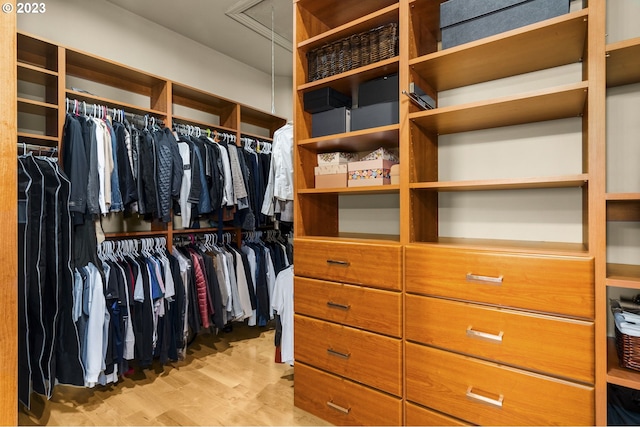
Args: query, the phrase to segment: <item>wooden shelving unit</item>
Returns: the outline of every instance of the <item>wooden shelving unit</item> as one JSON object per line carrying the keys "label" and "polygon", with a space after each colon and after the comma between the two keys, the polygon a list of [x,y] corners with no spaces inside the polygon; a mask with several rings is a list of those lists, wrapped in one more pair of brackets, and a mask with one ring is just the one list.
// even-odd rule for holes
{"label": "wooden shelving unit", "polygon": [[[169,127],[175,122],[200,127],[220,130],[235,135],[239,144],[242,122],[261,128],[261,140],[271,140],[273,132],[286,123],[285,119],[207,92],[154,75],[90,54],[61,46],[34,36],[18,32],[17,37],[18,42],[17,67],[18,80],[41,86],[46,99],[41,101],[23,97],[18,98],[17,111],[43,117],[47,126],[40,132],[18,131],[18,141],[41,146],[61,148],[64,122],[66,111],[91,114],[94,105],[105,106],[110,110],[117,109],[140,116],[146,116],[160,120]],[[172,222],[164,224],[157,221],[128,223],[124,221],[120,229],[107,230],[106,237],[110,239],[153,237],[165,237],[169,243],[175,235],[216,232],[216,228],[174,229]],[[201,113],[217,116],[219,123],[211,123],[199,118],[189,117],[187,113],[181,116],[173,116],[174,105],[183,106]],[[72,88],[68,81],[69,77],[94,84],[101,89],[100,93],[94,94]],[[66,99],[78,101],[77,106],[74,102],[67,105]]]}
{"label": "wooden shelving unit", "polygon": [[[403,246],[403,404],[402,422],[409,425],[520,424],[522,414],[530,412],[533,423],[606,424],[606,382],[616,375],[607,372],[606,313],[606,286],[636,287],[640,282],[640,273],[635,266],[607,265],[603,217],[618,221],[640,221],[640,194],[605,194],[605,88],[639,82],[638,39],[613,44],[605,47],[605,2],[595,1],[557,17],[444,50],[440,48],[439,3],[416,0],[350,2],[294,0],[294,113],[296,124],[296,240],[304,248],[297,253],[298,260],[312,255],[304,244],[327,245],[327,259],[344,244],[370,245],[369,235],[356,233],[352,242],[340,230],[340,199],[351,195],[398,194],[400,235],[382,241]],[[555,327],[538,337],[551,336],[578,320],[581,330],[578,357],[585,363],[587,375],[578,377],[559,367],[543,381],[563,381],[567,394],[580,393],[581,399],[560,401],[558,407],[533,407],[540,402],[530,398],[515,412],[491,410],[462,393],[428,398],[441,377],[415,358],[415,346],[445,359],[461,352],[447,345],[449,337],[416,333],[416,317],[425,316],[408,301],[428,301],[439,306],[452,299],[480,311],[513,309],[516,314],[549,316]],[[303,110],[303,94],[328,86],[344,94],[352,94],[360,82],[398,71],[401,91],[414,82],[436,101],[437,108],[422,111],[399,92],[400,125],[311,138],[311,115]],[[523,238],[482,238],[472,235],[447,235],[445,231],[468,218],[447,217],[458,198],[468,213],[476,209],[486,216],[487,204],[470,205],[466,200],[513,200],[509,219],[518,225],[518,199],[554,200],[567,194],[572,227],[581,235],[567,238],[531,233]],[[473,171],[458,172],[454,152],[474,143],[472,154],[481,152],[476,145],[492,143],[489,137],[475,141],[469,135],[512,127],[554,128],[557,122],[570,123],[580,134],[569,150],[551,130],[543,135],[559,143],[544,156],[572,156],[552,171],[542,165],[523,171],[508,169],[509,158],[473,161],[472,155],[458,161]],[[309,83],[307,77],[307,54],[310,50],[383,22],[398,19],[400,56]],[[334,151],[363,151],[381,146],[399,151],[402,168],[398,187],[356,189],[314,189],[315,154]],[[465,358],[485,369],[488,360],[498,364],[480,393],[504,394],[495,388],[516,390],[498,380],[505,370],[522,369],[522,385],[540,373],[535,367],[537,342],[531,341],[531,360],[508,360],[511,350],[483,352],[482,345],[461,336]],[[502,85],[509,89],[520,76],[557,70],[573,73],[570,81],[475,98],[481,101],[437,101],[442,92],[473,90],[475,85]],[[341,417],[314,401],[305,385],[296,396],[296,404],[337,424],[360,423],[355,414]],[[295,271],[301,283],[310,278],[332,284],[331,268],[318,266],[318,271]],[[541,229],[555,224],[535,209],[554,209],[535,206],[522,207],[536,212],[529,217]],[[558,291],[554,298],[583,306],[576,310],[565,307],[551,307],[547,296]],[[451,368],[447,374],[448,384],[466,383],[468,375]],[[477,289],[467,275],[501,283],[501,285]],[[563,277],[553,289],[536,288],[557,279]],[[300,364],[314,366],[316,362],[303,355]],[[477,317],[468,322],[483,325],[489,318]],[[533,278],[541,271],[547,271],[546,280]],[[302,308],[295,316],[309,316]],[[325,254],[315,254],[324,263]],[[510,405],[520,405],[513,396]],[[379,419],[393,424],[387,416]]]}

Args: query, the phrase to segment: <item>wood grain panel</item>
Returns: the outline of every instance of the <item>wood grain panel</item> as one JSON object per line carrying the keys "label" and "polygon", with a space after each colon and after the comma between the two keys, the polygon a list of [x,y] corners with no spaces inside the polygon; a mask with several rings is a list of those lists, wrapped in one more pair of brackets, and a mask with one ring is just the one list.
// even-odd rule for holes
{"label": "wood grain panel", "polygon": [[294,244],[296,257],[296,268],[295,272],[297,276],[322,279],[395,290],[402,290],[401,263],[402,248],[399,244],[385,243],[364,243],[344,241],[335,242],[327,240],[297,239]]}
{"label": "wood grain panel", "polygon": [[298,277],[296,277],[294,284],[294,303],[296,312],[310,316],[391,336],[400,337],[402,333],[402,295],[398,293],[358,286]]}
{"label": "wood grain panel", "polygon": [[406,277],[406,291],[469,301],[475,301],[505,307],[512,307],[593,319],[595,307],[594,296],[594,278],[593,257],[574,257],[531,255],[520,253],[506,253],[477,250],[450,249],[452,248],[407,246],[405,251]]}
{"label": "wood grain panel", "polygon": [[562,318],[496,308],[435,298],[407,295],[406,300],[406,339],[488,359],[497,362],[593,384],[594,380],[594,370],[595,342],[593,322],[578,321]]}
{"label": "wood grain panel", "polygon": [[470,424],[424,407],[410,402],[406,402],[405,407],[405,425],[410,426],[465,426]]}
{"label": "wood grain panel", "polygon": [[402,400],[350,381],[313,368],[302,363],[297,363],[295,367],[295,386],[294,405],[336,425],[402,425]]}
{"label": "wood grain panel", "polygon": [[[2,347],[0,354],[0,425],[17,425],[17,357],[18,353],[17,328],[18,305],[17,296],[17,146],[17,85],[17,52],[16,13],[0,13],[0,19],[0,58],[0,112],[0,150],[0,223],[3,229],[2,266],[0,273],[0,299],[4,318],[0,325],[0,340]],[[16,1],[9,1],[15,10]]]}
{"label": "wood grain panel", "polygon": [[295,359],[327,371],[370,386],[400,397],[402,393],[402,345],[401,340],[380,335],[345,326],[310,318],[305,316],[295,315]]}
{"label": "wood grain panel", "polygon": [[406,395],[408,399],[480,425],[594,425],[594,388],[534,374],[412,343],[406,343]]}

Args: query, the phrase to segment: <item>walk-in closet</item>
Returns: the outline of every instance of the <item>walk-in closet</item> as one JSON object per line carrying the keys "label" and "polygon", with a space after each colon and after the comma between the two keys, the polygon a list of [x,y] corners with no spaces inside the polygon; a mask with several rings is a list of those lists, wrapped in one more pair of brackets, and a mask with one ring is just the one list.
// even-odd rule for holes
{"label": "walk-in closet", "polygon": [[52,0],[30,3],[8,0],[0,10],[0,219],[2,226],[0,361],[0,425],[640,425],[640,143],[640,3],[636,0],[106,0]]}

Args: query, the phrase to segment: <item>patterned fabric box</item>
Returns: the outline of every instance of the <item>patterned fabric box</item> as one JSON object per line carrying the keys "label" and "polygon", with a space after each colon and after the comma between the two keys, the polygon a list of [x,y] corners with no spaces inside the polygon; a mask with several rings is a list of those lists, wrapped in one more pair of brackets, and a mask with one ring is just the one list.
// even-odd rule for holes
{"label": "patterned fabric box", "polygon": [[325,153],[317,154],[318,165],[339,164],[344,164],[358,160],[358,153],[340,152],[333,152],[331,153]]}
{"label": "patterned fabric box", "polygon": [[378,159],[375,160],[352,162],[348,164],[348,187],[387,185],[391,183],[390,169],[396,163],[392,161]]}
{"label": "patterned fabric box", "polygon": [[396,155],[384,148],[380,148],[364,156],[360,160],[364,161],[371,160],[378,160],[378,159],[387,161],[391,161],[397,164],[398,160]]}

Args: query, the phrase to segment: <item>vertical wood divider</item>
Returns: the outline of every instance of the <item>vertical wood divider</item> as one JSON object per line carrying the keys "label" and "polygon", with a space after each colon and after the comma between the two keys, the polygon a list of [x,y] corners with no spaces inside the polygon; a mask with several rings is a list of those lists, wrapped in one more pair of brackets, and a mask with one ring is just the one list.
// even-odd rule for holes
{"label": "vertical wood divider", "polygon": [[[0,354],[0,425],[17,425],[17,384],[18,342],[17,335],[18,323],[17,277],[18,272],[17,243],[17,104],[17,38],[15,13],[0,13],[0,20],[0,95],[0,128],[0,222],[2,226],[2,259],[3,267],[0,273],[0,298],[4,320],[0,324],[0,340],[2,347]],[[16,1],[9,1],[15,11]]]}

